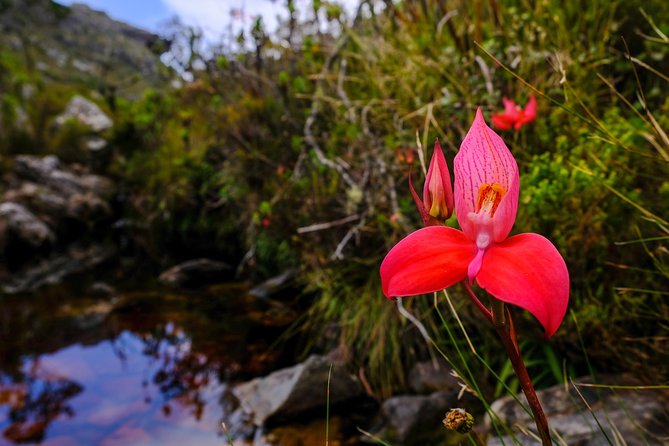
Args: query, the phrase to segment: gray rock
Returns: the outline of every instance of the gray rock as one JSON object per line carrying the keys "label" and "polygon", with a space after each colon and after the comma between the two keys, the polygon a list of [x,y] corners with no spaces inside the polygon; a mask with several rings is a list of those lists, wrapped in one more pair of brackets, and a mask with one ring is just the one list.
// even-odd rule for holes
{"label": "gray rock", "polygon": [[27,155],[20,155],[14,159],[14,172],[21,179],[30,181],[51,189],[55,192],[66,197],[79,193],[83,194],[90,192],[105,199],[110,199],[114,192],[113,182],[107,178],[96,175],[75,173],[62,167],[58,158],[54,156],[39,157]]}
{"label": "gray rock", "polygon": [[8,282],[2,284],[2,290],[7,294],[31,291],[45,285],[59,283],[64,277],[89,270],[112,257],[116,251],[113,247],[105,246],[82,246],[74,244],[64,254],[54,255],[13,274]]}
{"label": "gray rock", "polygon": [[416,363],[409,373],[409,383],[411,390],[419,394],[427,394],[439,391],[459,391],[460,387],[459,381],[450,373],[451,369],[444,360],[435,360]]}
{"label": "gray rock", "polygon": [[385,426],[377,433],[380,437],[388,440],[392,443],[410,446],[443,444],[446,439],[446,432],[442,425],[442,421],[445,415],[451,408],[459,406],[457,391],[444,391],[426,395],[404,395],[392,397],[383,402],[381,408],[381,414],[385,421]]}
{"label": "gray rock", "polygon": [[72,323],[78,330],[85,331],[89,330],[102,324],[107,319],[114,309],[113,302],[103,301],[80,310],[72,315]]}
{"label": "gray rock", "polygon": [[70,196],[67,202],[67,215],[70,217],[83,222],[93,223],[110,217],[112,213],[111,209],[108,203],[93,193],[89,192],[82,194],[74,194]]}
{"label": "gray rock", "polygon": [[[639,391],[617,391],[605,388],[579,387],[580,396],[572,385],[567,392],[562,384],[537,392],[552,430],[556,432],[571,446],[604,446],[615,442],[615,438],[622,437],[628,445],[665,445],[669,434],[669,396],[666,392],[645,390]],[[538,445],[539,443],[519,433],[524,429],[536,432],[535,424],[530,417],[512,397],[504,397],[494,402],[491,407],[504,423],[513,427],[522,445]],[[488,445],[513,444],[509,436],[501,439],[494,438],[489,441]],[[524,395],[517,395],[521,402],[527,404]],[[485,424],[490,427],[489,417]],[[582,383],[589,380],[575,380]],[[591,407],[591,412],[583,400]]]}
{"label": "gray rock", "polygon": [[296,273],[295,269],[289,269],[278,275],[271,278],[256,286],[249,291],[250,295],[261,298],[267,298],[288,286],[295,277]]}
{"label": "gray rock", "polygon": [[[237,386],[232,391],[235,397],[240,401],[240,410],[249,415],[254,425],[259,427],[268,425],[275,421],[282,421],[295,418],[308,412],[317,409],[324,411],[326,406],[326,393],[330,364],[324,357],[312,355],[304,362],[292,367],[276,371],[265,377],[255,379]],[[360,398],[364,396],[363,389],[356,377],[348,373],[341,367],[333,366],[330,381],[330,406]]]}
{"label": "gray rock", "polygon": [[84,143],[85,147],[91,152],[96,152],[94,153],[100,152],[107,148],[108,145],[106,140],[102,138],[96,137],[92,137],[86,139]]}
{"label": "gray rock", "polygon": [[49,188],[44,187],[32,182],[22,182],[18,188],[11,189],[5,192],[4,197],[4,201],[19,203],[31,209],[43,219],[44,215],[62,216],[66,214],[67,210],[67,200],[61,195],[56,193]]}
{"label": "gray rock", "polygon": [[61,126],[70,120],[76,120],[89,127],[94,132],[98,133],[113,127],[113,122],[96,104],[82,96],[76,95],[70,101],[63,112],[55,118],[55,122],[57,126]]}
{"label": "gray rock", "polygon": [[0,239],[7,243],[14,238],[33,248],[38,248],[51,243],[55,240],[55,236],[49,227],[23,206],[19,204],[11,202],[0,203]]}
{"label": "gray rock", "polygon": [[168,285],[175,287],[197,287],[208,283],[221,282],[226,279],[232,270],[231,266],[225,263],[204,258],[200,258],[187,261],[174,266],[165,271],[159,276],[159,280]]}
{"label": "gray rock", "polygon": [[109,284],[105,282],[99,281],[101,282],[96,282],[92,284],[90,290],[93,294],[106,297],[113,296],[116,292],[115,288]]}
{"label": "gray rock", "polygon": [[78,172],[74,169],[68,169],[62,166],[57,157],[49,156],[43,158],[23,155],[15,157],[14,172],[21,181],[20,186],[16,186],[5,193],[5,200],[19,203],[32,211],[36,216],[55,230],[65,229],[70,220],[77,220],[91,227],[111,217],[112,209],[109,203],[115,192],[114,184],[105,177]]}

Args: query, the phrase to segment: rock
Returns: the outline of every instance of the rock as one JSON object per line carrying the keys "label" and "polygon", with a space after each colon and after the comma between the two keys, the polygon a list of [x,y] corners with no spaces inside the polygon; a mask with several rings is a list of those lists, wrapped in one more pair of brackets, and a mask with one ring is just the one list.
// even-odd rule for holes
{"label": "rock", "polygon": [[[5,261],[0,268],[0,275],[12,274],[11,280],[5,282],[5,288],[16,292],[35,288],[45,283],[51,283],[84,267],[80,262],[88,258],[88,254],[83,254],[77,246],[72,247],[73,257],[68,259],[68,246],[72,241],[105,233],[100,230],[104,224],[111,225],[114,216],[111,201],[115,194],[114,183],[107,178],[86,173],[83,167],[76,165],[66,167],[54,156],[39,157],[24,155],[15,157],[13,173],[5,175],[7,189],[4,194],[5,203],[0,203],[0,251]],[[36,253],[43,254],[48,251],[59,251],[47,259],[34,260]],[[15,278],[13,273],[24,266],[30,260],[31,266]],[[92,254],[93,259],[97,258],[97,254]]]}
{"label": "rock", "polygon": [[17,188],[8,190],[4,196],[5,201],[16,202],[32,209],[32,212],[39,215],[40,219],[53,226],[55,226],[60,218],[67,214],[67,199],[49,188],[41,186],[32,182],[24,182]]}
{"label": "rock", "polygon": [[208,283],[221,282],[227,278],[232,271],[232,267],[225,263],[204,258],[200,258],[187,261],[174,266],[165,271],[159,276],[159,280],[168,285],[175,287],[197,287]]}
{"label": "rock", "polygon": [[116,292],[115,288],[108,283],[99,281],[92,284],[90,289],[91,293],[95,294],[95,295],[108,297],[113,296]]}
{"label": "rock", "polygon": [[56,117],[55,122],[57,126],[61,126],[70,120],[76,120],[89,127],[93,132],[98,133],[110,129],[113,125],[112,120],[93,102],[79,95],[75,95],[67,105],[63,113]]}
{"label": "rock", "polygon": [[[82,228],[92,229],[99,226],[98,224],[111,219],[113,212],[110,202],[115,193],[115,186],[108,178],[85,173],[82,168],[73,167],[67,168],[61,165],[60,161],[55,156],[40,157],[21,155],[14,159],[14,183],[4,195],[5,200],[21,204],[55,232],[57,239],[68,238],[80,235]],[[72,225],[73,221],[82,223],[80,226]]]}
{"label": "rock", "polygon": [[20,244],[37,249],[49,244],[55,240],[55,236],[49,227],[41,221],[31,212],[23,206],[19,204],[11,202],[0,203],[0,240],[4,241],[3,245],[13,244],[16,239]]}
{"label": "rock", "polygon": [[86,223],[92,223],[109,218],[112,214],[109,204],[91,192],[81,194],[77,193],[70,196],[67,203],[67,216]]}
{"label": "rock", "polygon": [[115,254],[115,248],[105,246],[83,246],[76,244],[69,247],[67,251],[63,254],[54,255],[11,275],[10,279],[2,284],[2,290],[6,293],[17,293],[31,291],[47,284],[54,284],[60,282],[64,277],[91,269],[109,259]]}
{"label": "rock", "polygon": [[[623,438],[628,445],[663,445],[665,439],[669,437],[669,425],[667,421],[669,414],[669,396],[666,392],[645,390],[637,391],[628,390],[624,391],[605,388],[578,387],[581,394],[592,410],[592,414],[573,386],[566,392],[562,384],[537,392],[551,427],[571,446],[604,446],[611,443],[607,439]],[[512,397],[508,396],[494,402],[491,407],[504,423],[515,428],[516,432],[526,429],[536,433],[534,422]],[[540,443],[521,434],[516,434],[522,445],[536,445]],[[496,445],[513,443],[508,436],[501,439],[493,438],[487,444]],[[527,405],[524,395],[517,395],[519,399]],[[575,380],[581,383],[589,381],[588,379]],[[490,427],[490,420],[486,419],[486,425]],[[602,427],[598,426],[597,419]]]}
{"label": "rock", "polygon": [[85,140],[84,144],[87,149],[92,152],[100,152],[106,148],[107,148],[107,142],[105,139],[97,137],[92,137]]}
{"label": "rock", "polygon": [[[267,426],[275,422],[293,419],[315,409],[325,410],[326,402],[326,391],[330,364],[324,357],[312,355],[304,362],[295,366],[274,372],[267,376],[241,384],[233,388],[232,392],[239,401],[240,405],[240,410],[247,414],[254,425],[258,427]],[[358,380],[340,367],[333,366],[330,381],[330,407],[364,397],[363,389]]]}
{"label": "rock", "polygon": [[256,286],[249,291],[250,295],[261,298],[266,298],[275,294],[290,284],[296,275],[296,271],[293,269],[289,269],[279,275],[275,276]]}
{"label": "rock", "polygon": [[416,363],[409,373],[409,383],[411,390],[419,394],[427,394],[439,391],[457,391],[461,388],[460,383],[451,373],[451,369],[444,360],[435,360]]}
{"label": "rock", "polygon": [[78,330],[86,331],[102,324],[109,316],[112,312],[114,308],[113,302],[103,301],[82,309],[71,311],[72,323]]}
{"label": "rock", "polygon": [[43,187],[48,187],[54,192],[67,198],[75,194],[83,194],[90,192],[106,200],[112,197],[115,189],[112,181],[105,177],[89,174],[77,174],[62,167],[58,158],[54,156],[39,157],[27,155],[21,155],[14,158],[14,172],[19,178],[33,182]]}
{"label": "rock", "polygon": [[383,402],[381,408],[381,415],[385,422],[384,426],[376,435],[394,444],[410,446],[415,445],[437,445],[445,443],[446,433],[442,423],[445,413],[454,407],[458,407],[457,391],[441,391],[427,396],[419,395],[404,395],[392,397]]}

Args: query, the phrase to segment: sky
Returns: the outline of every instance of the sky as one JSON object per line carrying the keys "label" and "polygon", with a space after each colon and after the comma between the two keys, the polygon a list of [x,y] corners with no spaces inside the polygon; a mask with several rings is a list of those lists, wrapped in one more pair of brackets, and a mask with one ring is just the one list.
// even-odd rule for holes
{"label": "sky", "polygon": [[[277,15],[286,16],[286,0],[74,0],[55,0],[62,4],[83,3],[94,9],[104,11],[111,17],[154,32],[160,32],[161,25],[177,14],[185,24],[198,26],[202,29],[209,40],[214,41],[226,31],[231,21],[234,27],[240,27],[243,23],[241,18],[232,18],[231,11],[244,11],[244,20],[247,25],[251,23],[251,17],[261,15],[268,29],[273,30],[277,23]],[[351,12],[359,0],[338,0]],[[296,0],[297,8],[306,9],[311,4],[311,0]]]}

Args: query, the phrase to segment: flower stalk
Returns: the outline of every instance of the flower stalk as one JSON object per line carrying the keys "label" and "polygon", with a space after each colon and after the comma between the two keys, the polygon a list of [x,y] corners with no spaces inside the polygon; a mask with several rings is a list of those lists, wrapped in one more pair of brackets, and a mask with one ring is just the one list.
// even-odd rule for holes
{"label": "flower stalk", "polygon": [[[511,335],[511,330],[507,327],[505,314],[506,310],[503,302],[493,299],[492,311],[493,315],[493,324],[500,338],[508,356],[511,361],[512,366],[531,409],[539,435],[543,446],[551,446],[550,434],[547,420],[539,400],[517,344],[515,337]],[[509,314],[509,323],[512,324],[512,322]]]}

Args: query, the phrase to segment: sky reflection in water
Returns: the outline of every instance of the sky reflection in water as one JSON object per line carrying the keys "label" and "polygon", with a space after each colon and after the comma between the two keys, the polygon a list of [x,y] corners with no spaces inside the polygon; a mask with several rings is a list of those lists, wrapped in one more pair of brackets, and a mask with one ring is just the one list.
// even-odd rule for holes
{"label": "sky reflection in water", "polygon": [[[190,444],[221,446],[222,441],[217,433],[223,407],[217,401],[224,387],[213,376],[198,383],[179,382],[178,362],[191,355],[188,339],[183,337],[175,345],[165,340],[142,339],[135,334],[125,331],[113,341],[103,341],[94,346],[84,347],[77,345],[26,362],[22,370],[28,378],[29,400],[40,400],[44,403],[27,414],[26,426],[35,423],[41,424],[53,416],[57,417],[46,426],[46,438],[41,444],[59,446],[81,444],[118,445],[133,444],[151,445]],[[9,425],[9,407],[4,404],[0,410],[0,427],[4,434]],[[58,403],[56,389],[67,389],[68,385],[75,394]],[[51,396],[44,396],[48,390],[46,383],[51,383]],[[5,436],[0,442],[12,443]],[[77,385],[82,387],[81,392],[76,392]],[[186,384],[193,384],[193,388],[187,388]]]}
{"label": "sky reflection in water", "polygon": [[249,298],[244,289],[236,288],[193,295],[171,295],[156,293],[137,293],[106,300],[84,297],[68,297],[68,293],[45,293],[39,296],[3,296],[0,310],[0,445],[37,444],[48,446],[93,445],[221,445],[226,443],[220,431],[220,421],[233,403],[225,398],[228,380],[243,380],[266,373],[277,364],[278,354],[270,345],[276,340],[277,327],[293,317]]}

